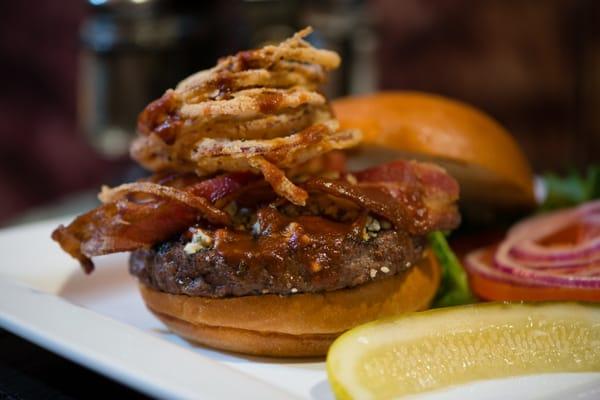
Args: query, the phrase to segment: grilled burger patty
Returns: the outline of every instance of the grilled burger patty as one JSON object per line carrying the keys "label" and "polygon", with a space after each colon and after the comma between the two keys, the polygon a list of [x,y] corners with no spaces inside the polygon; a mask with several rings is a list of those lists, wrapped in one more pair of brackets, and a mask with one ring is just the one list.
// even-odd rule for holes
{"label": "grilled burger patty", "polygon": [[[191,254],[185,249],[191,240],[184,235],[148,249],[140,249],[133,252],[130,259],[130,272],[146,285],[163,292],[194,296],[217,297],[256,295],[269,293],[282,295],[328,291],[351,287],[397,274],[407,269],[422,258],[425,242],[425,237],[412,237],[405,233],[392,230],[381,231],[364,239],[356,235],[317,235],[314,224],[296,224],[294,232],[274,233],[257,238],[248,233],[236,233],[224,230],[216,231],[210,247]],[[310,226],[313,232],[302,229]]]}

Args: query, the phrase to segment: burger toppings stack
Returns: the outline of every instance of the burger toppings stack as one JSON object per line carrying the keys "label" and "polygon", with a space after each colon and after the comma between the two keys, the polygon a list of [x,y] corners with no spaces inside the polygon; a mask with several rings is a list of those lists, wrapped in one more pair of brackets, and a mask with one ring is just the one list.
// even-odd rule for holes
{"label": "burger toppings stack", "polygon": [[439,271],[427,248],[427,235],[433,231],[454,229],[461,221],[457,210],[458,184],[440,166],[414,161],[396,161],[361,171],[347,172],[341,150],[358,144],[362,134],[356,130],[340,130],[326,98],[318,90],[329,70],[336,68],[341,60],[335,52],[315,49],[303,39],[311,30],[305,29],[279,45],[243,52],[220,60],[214,68],[196,73],[146,107],[138,119],[138,136],[131,146],[132,157],[154,173],[149,178],[112,188],[103,188],[99,196],[103,204],[54,231],[52,237],[89,272],[94,268],[90,257],[131,250],[130,272],[138,278],[147,307],[173,330],[191,340],[222,349],[273,356],[324,355],[331,341],[345,330],[373,319],[427,307],[439,284]]}

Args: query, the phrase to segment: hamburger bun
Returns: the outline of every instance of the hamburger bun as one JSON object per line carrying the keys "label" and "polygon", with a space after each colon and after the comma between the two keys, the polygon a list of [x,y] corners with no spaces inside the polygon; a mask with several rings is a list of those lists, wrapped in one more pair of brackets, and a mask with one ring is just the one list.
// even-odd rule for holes
{"label": "hamburger bun", "polygon": [[423,261],[400,274],[352,288],[320,293],[305,293],[288,296],[264,295],[222,298],[195,297],[183,295],[175,295],[157,291],[140,283],[141,293],[146,306],[174,332],[191,341],[214,348],[235,352],[264,356],[289,357],[324,356],[335,338],[350,328],[376,319],[428,308],[439,286],[440,272],[436,257],[428,250]]}
{"label": "hamburger bun", "polygon": [[461,185],[461,204],[475,204],[479,207],[500,210],[524,210],[535,206],[532,171],[523,153],[515,140],[500,124],[484,113],[464,103],[439,96],[415,92],[382,92],[377,94],[337,99],[332,105],[342,129],[355,128],[361,129],[364,135],[362,145],[351,160],[351,168],[362,168],[399,158],[431,161],[444,167]]}

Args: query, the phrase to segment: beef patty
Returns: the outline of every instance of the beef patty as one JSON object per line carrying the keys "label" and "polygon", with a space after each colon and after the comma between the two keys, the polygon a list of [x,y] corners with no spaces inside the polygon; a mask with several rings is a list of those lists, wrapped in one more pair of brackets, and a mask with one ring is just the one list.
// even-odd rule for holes
{"label": "beef patty", "polygon": [[150,249],[140,249],[133,252],[130,259],[130,272],[146,285],[163,292],[194,296],[219,297],[253,295],[270,293],[282,295],[328,291],[351,287],[397,274],[407,269],[422,258],[425,242],[425,237],[412,237],[405,233],[392,230],[381,231],[364,239],[354,234],[320,236],[310,231],[311,225],[295,223],[294,232],[272,233],[258,238],[252,234],[218,230],[214,234],[214,241],[211,246],[191,254],[186,248],[191,241],[184,236],[163,243]]}

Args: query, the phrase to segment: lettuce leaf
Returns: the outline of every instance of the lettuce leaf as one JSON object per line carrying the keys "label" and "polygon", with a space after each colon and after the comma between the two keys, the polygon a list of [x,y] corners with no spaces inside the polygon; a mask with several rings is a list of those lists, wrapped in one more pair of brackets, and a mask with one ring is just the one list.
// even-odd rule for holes
{"label": "lettuce leaf", "polygon": [[441,283],[433,302],[432,307],[442,307],[473,303],[477,301],[470,289],[466,272],[458,259],[451,249],[447,242],[446,238],[442,232],[438,231],[428,234],[429,243],[441,266]]}
{"label": "lettuce leaf", "polygon": [[591,165],[584,176],[573,169],[566,177],[561,177],[555,174],[548,173],[543,176],[543,180],[546,188],[546,198],[544,202],[540,207],[540,211],[549,211],[557,209],[575,206],[581,203],[595,199],[600,198],[600,165]]}

